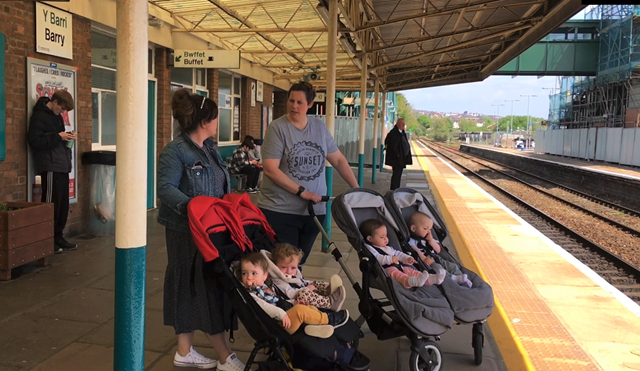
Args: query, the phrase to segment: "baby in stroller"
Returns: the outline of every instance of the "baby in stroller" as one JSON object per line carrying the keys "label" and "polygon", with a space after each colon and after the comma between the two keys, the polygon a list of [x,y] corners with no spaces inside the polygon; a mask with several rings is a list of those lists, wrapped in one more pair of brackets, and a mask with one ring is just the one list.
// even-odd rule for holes
{"label": "baby in stroller", "polygon": [[262,253],[251,253],[243,257],[240,261],[240,270],[241,281],[257,304],[270,316],[281,321],[284,329],[290,334],[294,334],[303,324],[308,325],[303,329],[307,335],[322,338],[327,338],[333,335],[334,329],[343,326],[349,319],[349,314],[347,310],[322,312],[315,307],[298,303],[294,303],[285,296],[273,283],[269,278],[268,268],[269,264],[268,260]]}
{"label": "baby in stroller", "polygon": [[431,274],[427,272],[421,272],[415,269],[412,265],[416,263],[415,259],[408,255],[392,247],[388,246],[389,240],[387,236],[387,228],[382,222],[376,219],[368,219],[363,222],[360,227],[360,232],[367,242],[366,246],[380,264],[386,270],[390,277],[402,284],[405,288],[418,287],[429,285],[441,284],[447,275],[445,269],[439,269],[436,274]]}
{"label": "baby in stroller", "polygon": [[341,278],[337,275],[333,275],[329,282],[316,280],[312,281],[304,279],[299,268],[299,264],[304,254],[299,248],[287,243],[280,243],[275,246],[271,253],[265,250],[260,251],[269,259],[269,267],[268,272],[274,284],[290,299],[302,303],[320,308],[336,311],[340,310],[346,298],[346,291],[343,286]]}
{"label": "baby in stroller", "polygon": [[434,264],[438,264],[444,268],[450,275],[453,280],[461,286],[472,287],[472,282],[469,280],[468,275],[463,273],[458,265],[445,259],[440,258],[438,255],[441,250],[439,243],[435,241],[432,235],[433,221],[427,214],[417,211],[410,215],[409,222],[410,235],[409,244],[418,255],[421,260],[429,267],[433,267]]}

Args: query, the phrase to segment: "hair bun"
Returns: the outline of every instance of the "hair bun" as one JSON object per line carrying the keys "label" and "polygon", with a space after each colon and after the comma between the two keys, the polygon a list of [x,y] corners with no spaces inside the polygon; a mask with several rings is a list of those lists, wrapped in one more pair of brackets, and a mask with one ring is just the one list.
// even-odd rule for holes
{"label": "hair bun", "polygon": [[195,108],[192,100],[190,96],[190,92],[185,89],[180,89],[174,92],[172,99],[172,103],[171,105],[174,117],[176,119],[180,116],[191,116],[193,113]]}

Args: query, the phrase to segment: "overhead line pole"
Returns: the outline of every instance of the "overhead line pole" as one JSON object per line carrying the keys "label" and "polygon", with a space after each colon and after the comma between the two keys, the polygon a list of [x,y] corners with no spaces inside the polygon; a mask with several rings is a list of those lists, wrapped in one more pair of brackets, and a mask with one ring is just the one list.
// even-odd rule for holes
{"label": "overhead line pole", "polygon": [[527,95],[521,95],[521,97],[527,97],[527,133],[529,137],[527,141],[527,147],[531,146],[530,145],[530,134],[531,136],[530,129],[531,125],[530,124],[530,119],[531,121],[529,108],[530,98],[533,97],[538,97],[537,95],[533,95],[529,94]]}
{"label": "overhead line pole", "polygon": [[494,145],[498,139],[499,129],[499,122],[500,118],[499,113],[500,106],[506,106],[503,104],[495,104],[491,106],[493,106],[497,107],[497,114],[498,118],[496,124],[496,137],[494,141]]}
{"label": "overhead line pole", "polygon": [[513,100],[505,100],[505,102],[511,102],[511,109],[510,122],[509,129],[507,135],[507,143],[508,145],[509,136],[511,133],[513,129],[513,104],[515,101],[519,101],[520,100],[515,100],[511,99]]}

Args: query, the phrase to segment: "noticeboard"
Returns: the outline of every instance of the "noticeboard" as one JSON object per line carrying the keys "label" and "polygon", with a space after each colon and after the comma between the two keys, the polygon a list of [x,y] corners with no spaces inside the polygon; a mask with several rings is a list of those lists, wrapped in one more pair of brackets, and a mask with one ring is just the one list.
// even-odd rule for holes
{"label": "noticeboard", "polygon": [[[39,98],[44,97],[50,97],[58,90],[67,90],[77,102],[76,92],[77,80],[77,67],[58,64],[43,60],[31,58],[27,58],[27,103],[28,113],[27,122],[30,120],[33,108]],[[77,145],[72,148],[72,168],[69,177],[69,191],[70,203],[77,203],[77,186],[76,182],[77,156]],[[62,114],[66,131],[76,131],[77,122],[76,113],[76,109]],[[28,156],[28,200],[31,201],[31,190],[36,176],[32,158],[32,154],[29,149]]]}

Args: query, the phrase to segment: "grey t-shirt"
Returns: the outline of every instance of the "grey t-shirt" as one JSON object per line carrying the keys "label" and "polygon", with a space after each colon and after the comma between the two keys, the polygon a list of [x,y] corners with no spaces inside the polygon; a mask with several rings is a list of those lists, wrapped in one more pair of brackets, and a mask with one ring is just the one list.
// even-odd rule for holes
{"label": "grey t-shirt", "polygon": [[[305,129],[301,130],[295,127],[285,115],[274,120],[268,127],[261,150],[262,159],[279,159],[281,171],[297,184],[302,186],[307,190],[322,195],[326,195],[325,161],[327,155],[339,151],[336,143],[323,122],[315,117],[308,117],[308,123]],[[264,177],[258,204],[260,208],[283,213],[299,215],[308,215],[307,206],[309,202],[277,186],[270,178]],[[326,215],[326,204],[317,204],[314,208],[317,215]]]}

